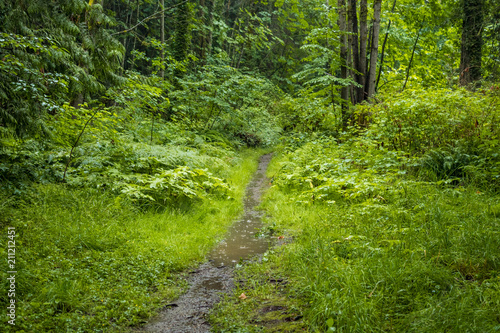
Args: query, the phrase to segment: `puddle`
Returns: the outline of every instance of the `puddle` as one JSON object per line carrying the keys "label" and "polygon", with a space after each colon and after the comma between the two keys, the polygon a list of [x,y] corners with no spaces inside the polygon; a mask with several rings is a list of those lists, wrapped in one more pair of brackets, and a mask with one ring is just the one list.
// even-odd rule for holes
{"label": "puddle", "polygon": [[263,253],[268,249],[268,240],[264,238],[258,238],[256,237],[258,230],[262,225],[260,217],[253,220],[244,220],[236,222],[229,230],[227,237],[224,241],[219,244],[217,248],[213,250],[208,259],[217,267],[224,266],[233,266],[243,259],[243,260],[255,255]]}
{"label": "puddle", "polygon": [[234,288],[233,269],[236,264],[241,261],[265,252],[269,246],[269,239],[256,237],[258,229],[262,227],[261,219],[264,213],[255,208],[260,204],[260,199],[263,192],[269,185],[269,180],[264,176],[271,157],[271,153],[260,157],[258,169],[247,187],[244,203],[244,215],[229,228],[226,237],[208,256],[208,262],[201,265],[189,278],[190,289],[176,301],[168,306],[154,320],[138,331],[145,332],[198,333],[210,332],[210,326],[207,321],[208,312],[220,298],[221,293],[228,293]]}

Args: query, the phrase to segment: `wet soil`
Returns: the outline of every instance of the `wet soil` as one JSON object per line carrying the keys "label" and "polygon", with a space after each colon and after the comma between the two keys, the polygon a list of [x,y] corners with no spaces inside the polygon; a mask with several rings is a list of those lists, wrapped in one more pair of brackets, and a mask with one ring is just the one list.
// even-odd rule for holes
{"label": "wet soil", "polygon": [[210,326],[208,322],[208,312],[218,301],[222,294],[229,293],[234,287],[233,270],[237,263],[264,253],[269,247],[269,239],[256,237],[257,230],[262,227],[261,219],[263,215],[262,211],[257,210],[263,192],[269,185],[269,179],[264,175],[271,158],[271,153],[260,157],[258,169],[247,187],[244,203],[244,214],[242,218],[234,223],[229,229],[225,239],[208,255],[208,261],[200,266],[194,271],[190,272],[189,282],[190,286],[189,290],[176,301],[166,306],[157,317],[139,331],[147,332],[198,333],[210,332]]}

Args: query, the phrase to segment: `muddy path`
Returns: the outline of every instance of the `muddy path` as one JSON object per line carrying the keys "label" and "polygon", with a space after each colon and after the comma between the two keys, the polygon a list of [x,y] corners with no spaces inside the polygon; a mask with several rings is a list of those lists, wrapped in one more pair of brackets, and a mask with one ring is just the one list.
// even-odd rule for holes
{"label": "muddy path", "polygon": [[257,231],[262,225],[261,220],[263,213],[255,208],[260,204],[262,194],[269,185],[269,181],[264,174],[271,159],[271,153],[260,157],[258,169],[247,187],[244,202],[244,215],[230,227],[225,239],[208,256],[208,261],[191,272],[188,280],[190,287],[188,291],[173,303],[166,305],[159,315],[139,331],[144,332],[160,332],[193,333],[210,332],[210,326],[208,322],[208,314],[210,310],[218,301],[222,294],[231,292],[234,287],[233,270],[237,263],[263,253],[269,248],[269,239],[255,237]]}

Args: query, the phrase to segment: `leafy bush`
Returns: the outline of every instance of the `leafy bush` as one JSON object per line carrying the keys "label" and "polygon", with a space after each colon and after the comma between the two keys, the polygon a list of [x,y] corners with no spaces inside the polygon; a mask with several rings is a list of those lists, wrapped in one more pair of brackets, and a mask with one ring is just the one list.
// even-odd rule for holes
{"label": "leafy bush", "polygon": [[289,132],[307,132],[309,133],[318,131],[327,132],[331,132],[335,135],[340,124],[340,111],[339,106],[329,106],[317,99],[306,97],[293,98],[289,97],[285,98],[277,105],[277,111],[278,121],[283,130]]}
{"label": "leafy bush", "polygon": [[278,101],[284,94],[268,80],[243,74],[233,68],[226,66],[205,66],[203,71],[198,74],[187,76],[181,81],[182,89],[172,92],[172,105],[173,118],[183,124],[190,130],[203,133],[209,131],[216,130],[221,133],[227,133],[237,140],[248,146],[268,146],[274,144],[278,137],[279,129],[276,125],[272,112],[272,105]]}
{"label": "leafy bush", "polygon": [[[394,181],[407,172],[407,167],[416,163],[401,153],[390,151],[382,147],[377,148],[377,144],[369,139],[353,139],[343,143],[338,143],[334,138],[322,136],[313,136],[311,140],[294,151],[286,146],[281,149],[290,152],[288,158],[283,162],[279,171],[274,177],[274,183],[297,194],[299,201],[310,203],[317,201],[325,201],[332,204],[337,200],[341,199],[356,202],[381,198],[387,201]],[[291,140],[292,148],[296,144]]]}
{"label": "leafy bush", "polygon": [[[246,269],[236,296],[225,300],[216,319],[217,323],[233,330],[253,330],[255,323],[267,324],[261,315],[255,320],[263,302],[274,300],[289,313],[299,313],[297,324],[312,331],[370,332],[391,331],[419,332],[472,331],[493,331],[498,329],[500,305],[498,299],[500,262],[498,252],[500,241],[498,237],[499,197],[494,191],[483,191],[474,185],[485,185],[470,178],[478,176],[487,156],[493,155],[486,146],[462,145],[439,147],[422,156],[409,157],[406,152],[389,150],[371,137],[363,134],[356,136],[345,136],[339,140],[316,134],[301,140],[297,134],[285,139],[270,167],[274,184],[263,205],[269,215],[270,231],[287,241],[266,255],[265,260]],[[241,302],[238,297],[243,292],[249,300],[242,308],[244,315],[228,310]]]}
{"label": "leafy bush", "polygon": [[379,142],[396,150],[402,150],[412,154],[421,154],[430,149],[452,144],[457,141],[470,142],[476,141],[498,143],[500,136],[500,111],[499,107],[500,97],[498,88],[492,88],[491,90],[480,93],[473,93],[462,89],[452,90],[441,89],[427,90],[409,90],[400,95],[385,98],[383,102],[372,105],[359,106],[356,111],[359,116],[368,115],[371,122],[366,134]]}
{"label": "leafy bush", "polygon": [[205,170],[197,169],[192,170],[188,167],[180,167],[173,170],[159,170],[160,172],[153,175],[145,175],[117,176],[122,181],[114,184],[115,187],[119,189],[121,193],[135,201],[140,203],[153,204],[161,207],[181,202],[185,199],[202,198],[209,194],[218,197],[227,196],[230,192],[230,187],[222,179],[215,177]]}
{"label": "leafy bush", "polygon": [[434,174],[437,180],[456,178],[463,178],[466,174],[466,167],[472,163],[475,156],[471,156],[458,147],[446,147],[441,149],[431,150],[421,158],[421,164],[422,168],[428,170]]}

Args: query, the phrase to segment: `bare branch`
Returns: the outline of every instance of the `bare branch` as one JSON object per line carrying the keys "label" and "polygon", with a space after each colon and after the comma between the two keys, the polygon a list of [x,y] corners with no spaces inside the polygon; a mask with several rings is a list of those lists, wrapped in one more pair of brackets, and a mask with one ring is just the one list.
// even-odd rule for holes
{"label": "bare branch", "polygon": [[125,33],[135,29],[136,28],[141,25],[152,19],[160,17],[161,14],[169,10],[188,2],[190,0],[186,0],[184,1],[154,13],[151,15],[145,18],[141,21],[136,24],[132,27],[128,29],[110,34],[112,35],[116,35]]}

